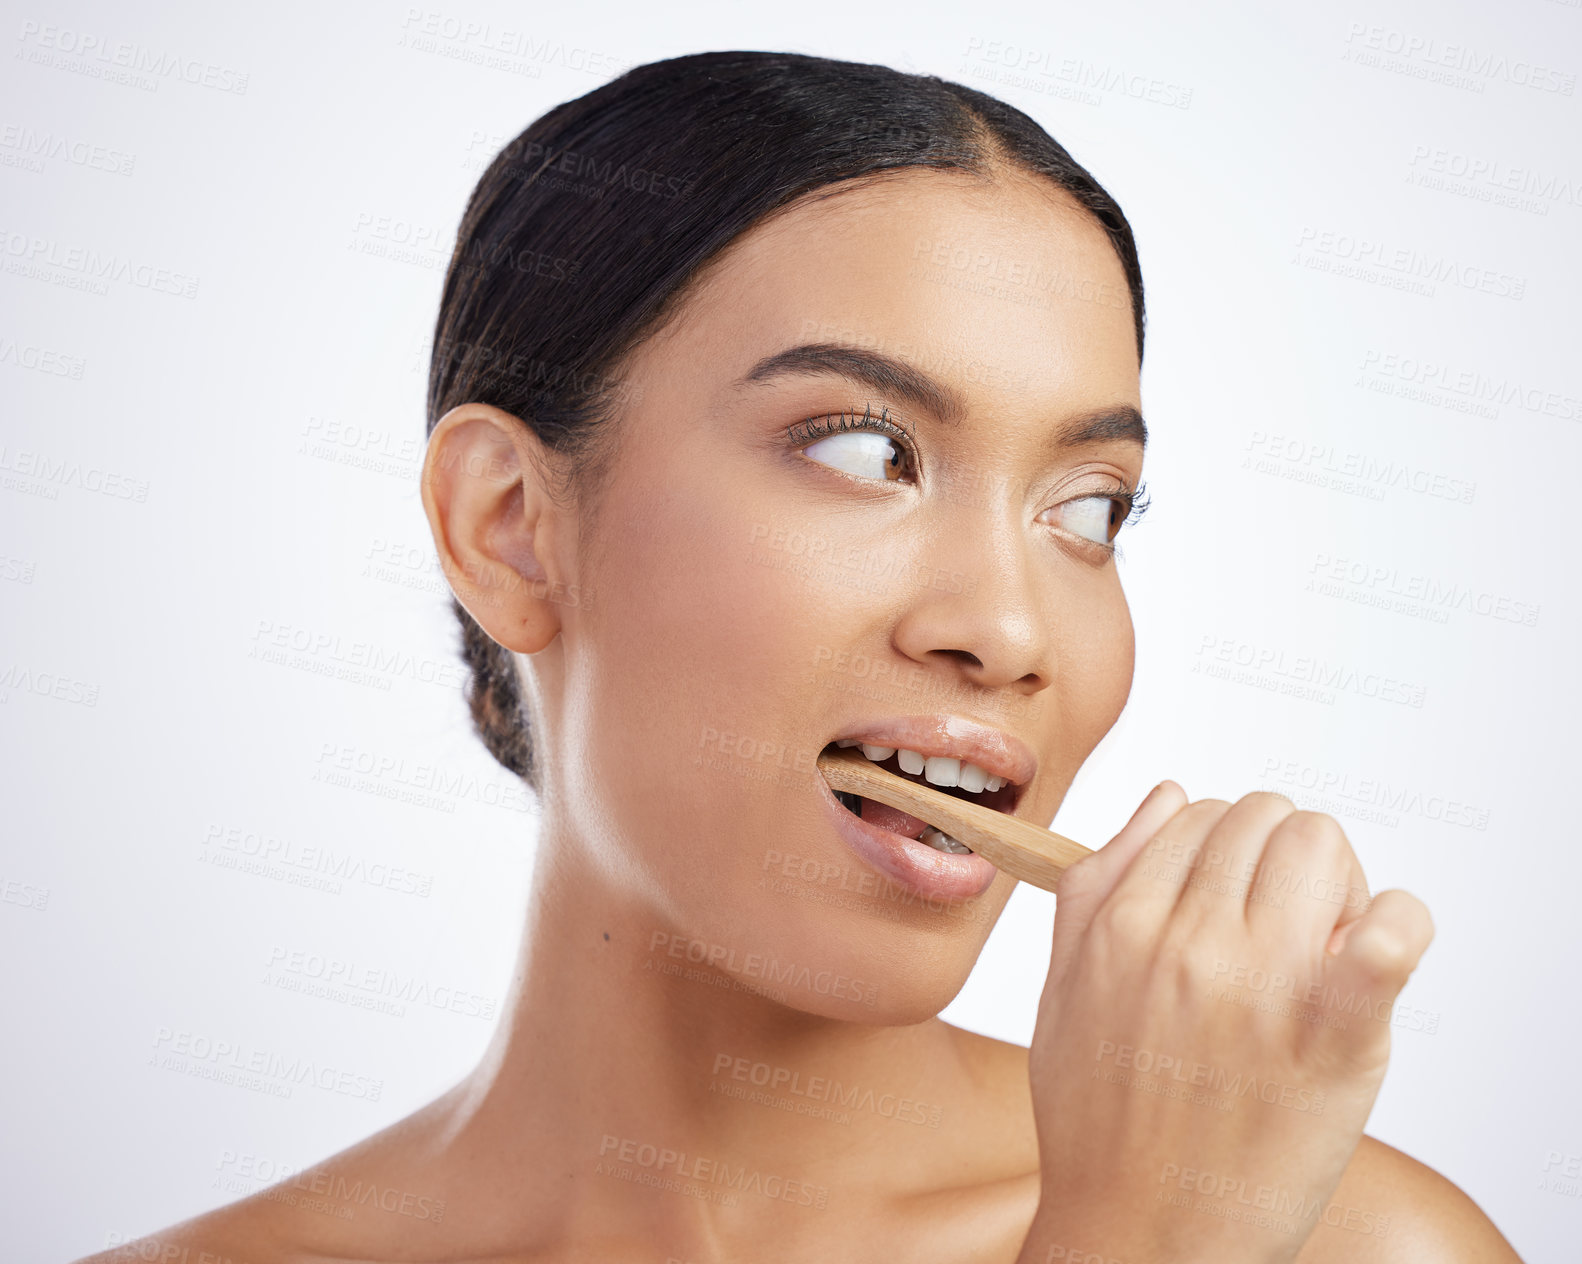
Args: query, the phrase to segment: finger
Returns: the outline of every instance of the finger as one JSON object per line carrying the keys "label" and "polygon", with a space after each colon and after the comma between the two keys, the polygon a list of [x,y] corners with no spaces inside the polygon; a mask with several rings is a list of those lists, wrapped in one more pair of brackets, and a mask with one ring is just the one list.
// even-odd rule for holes
{"label": "finger", "polygon": [[1123,828],[1105,845],[1066,870],[1059,885],[1082,893],[1084,897],[1097,893],[1100,899],[1107,895],[1138,851],[1147,844],[1157,830],[1189,802],[1185,792],[1176,782],[1167,779],[1158,784],[1141,802]]}
{"label": "finger", "polygon": [[1209,835],[1232,805],[1222,800],[1208,799],[1190,803],[1179,809],[1147,842],[1135,855],[1103,902],[1106,908],[1125,902],[1141,921],[1152,916],[1162,925],[1176,904]]}
{"label": "finger", "polygon": [[[1390,889],[1376,895],[1365,912],[1338,929],[1325,953],[1325,996],[1348,997],[1348,1009],[1356,1010],[1360,996],[1371,1014],[1387,1014],[1435,934],[1431,916],[1423,902],[1404,890]],[[1356,1056],[1363,1057],[1388,1047],[1389,1023],[1380,1023],[1379,1038],[1371,1048],[1353,1045]]]}
{"label": "finger", "polygon": [[1243,796],[1220,817],[1193,859],[1193,873],[1186,880],[1175,908],[1179,916],[1195,919],[1218,918],[1231,906],[1245,926],[1247,895],[1262,856],[1277,827],[1297,810],[1293,802],[1281,794],[1257,790]]}
{"label": "finger", "polygon": [[1436,933],[1431,916],[1421,900],[1402,889],[1388,889],[1375,896],[1359,914],[1336,926],[1326,947],[1326,958],[1348,970],[1366,969],[1378,973],[1387,971],[1394,953],[1402,987]]}
{"label": "finger", "polygon": [[1276,824],[1268,839],[1247,893],[1246,920],[1250,932],[1289,943],[1297,933],[1314,954],[1320,952],[1340,919],[1353,920],[1362,913],[1368,896],[1361,868],[1339,822],[1327,814],[1304,810],[1291,812]]}
{"label": "finger", "polygon": [[1353,849],[1351,856],[1346,898],[1326,947],[1332,947],[1335,952],[1339,952],[1347,935],[1340,933],[1367,912],[1374,898],[1370,893],[1365,875]]}
{"label": "finger", "polygon": [[1106,899],[1130,863],[1156,832],[1188,803],[1186,793],[1176,782],[1166,779],[1146,795],[1124,827],[1107,844],[1068,868],[1056,884],[1055,938],[1050,970],[1051,978],[1056,976],[1074,951],[1095,910]]}

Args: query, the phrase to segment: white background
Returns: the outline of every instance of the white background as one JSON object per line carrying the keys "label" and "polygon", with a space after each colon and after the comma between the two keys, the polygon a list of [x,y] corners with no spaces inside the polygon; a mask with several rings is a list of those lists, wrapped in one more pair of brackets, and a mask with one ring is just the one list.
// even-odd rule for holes
{"label": "white background", "polygon": [[[6,1260],[64,1260],[258,1189],[239,1169],[309,1164],[412,1111],[468,1070],[491,1022],[421,1004],[396,1017],[282,989],[270,959],[299,951],[402,972],[497,1004],[508,983],[537,820],[470,732],[459,690],[460,656],[416,490],[428,346],[456,222],[487,159],[539,114],[642,61],[729,47],[803,51],[942,75],[1000,95],[1038,118],[1120,200],[1139,241],[1150,317],[1143,387],[1154,503],[1120,562],[1139,637],[1130,707],[1081,774],[1054,827],[1097,846],[1166,775],[1198,799],[1272,788],[1342,820],[1375,889],[1405,885],[1432,908],[1438,936],[1405,994],[1390,1070],[1367,1131],[1439,1169],[1475,1197],[1528,1261],[1571,1261],[1582,1229],[1577,1053],[1578,542],[1572,478],[1582,452],[1577,302],[1582,234],[1582,4],[1549,0],[1361,5],[859,4],[544,7],[447,0],[444,5],[7,5],[0,31],[0,286],[0,707],[5,775],[0,921],[6,997],[0,1059]],[[1053,897],[1021,887],[947,1019],[1025,1044],[1044,977]],[[178,1041],[317,1060],[351,1077],[363,1095],[298,1085],[287,1098],[149,1065]],[[232,866],[259,845],[409,871],[323,891]],[[322,676],[373,646],[394,665],[361,682]],[[436,765],[464,788],[421,802],[394,800]],[[152,88],[105,78],[121,42],[135,47]],[[276,634],[322,646],[282,666],[258,654]],[[94,292],[83,252],[133,265]],[[1316,698],[1298,693],[1316,665],[1340,679]],[[524,51],[511,59],[482,47],[508,33]],[[334,781],[339,763],[382,771]]]}

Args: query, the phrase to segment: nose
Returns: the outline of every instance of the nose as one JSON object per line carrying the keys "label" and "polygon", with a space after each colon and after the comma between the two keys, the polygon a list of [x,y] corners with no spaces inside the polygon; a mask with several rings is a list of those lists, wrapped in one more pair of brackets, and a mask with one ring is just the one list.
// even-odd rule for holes
{"label": "nose", "polygon": [[1015,538],[1012,532],[965,531],[955,526],[941,537],[919,562],[915,586],[892,633],[897,651],[918,662],[955,673],[963,680],[985,689],[1012,690],[1028,697],[1048,687],[1053,677],[1052,638],[1041,591],[1049,579],[1036,573],[1037,564],[1031,543]]}

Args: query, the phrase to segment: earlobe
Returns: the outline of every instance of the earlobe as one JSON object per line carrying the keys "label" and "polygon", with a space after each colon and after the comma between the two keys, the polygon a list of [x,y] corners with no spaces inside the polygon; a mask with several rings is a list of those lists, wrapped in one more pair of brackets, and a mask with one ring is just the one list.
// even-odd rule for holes
{"label": "earlobe", "polygon": [[551,546],[557,539],[559,509],[542,484],[539,463],[528,449],[539,442],[523,421],[490,405],[469,402],[452,409],[439,420],[430,436],[421,476],[421,494],[440,564],[457,599],[492,638],[513,652],[534,653],[548,645],[560,631],[560,610],[551,595],[567,588]]}

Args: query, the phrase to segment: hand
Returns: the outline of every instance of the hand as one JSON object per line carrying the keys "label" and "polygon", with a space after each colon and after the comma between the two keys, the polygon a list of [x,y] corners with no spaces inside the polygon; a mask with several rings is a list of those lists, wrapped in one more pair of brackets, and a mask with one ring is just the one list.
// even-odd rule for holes
{"label": "hand", "polygon": [[1357,1147],[1388,1063],[1392,1004],[1434,935],[1427,908],[1410,893],[1392,889],[1369,898],[1364,875],[1338,822],[1269,792],[1189,803],[1180,786],[1168,780],[1152,791],[1116,838],[1066,871],[1058,885],[1051,960],[1030,1051],[1030,1078],[1041,1157],[1041,1203],[1018,1264],[1083,1260],[1287,1264],[1300,1252]]}

